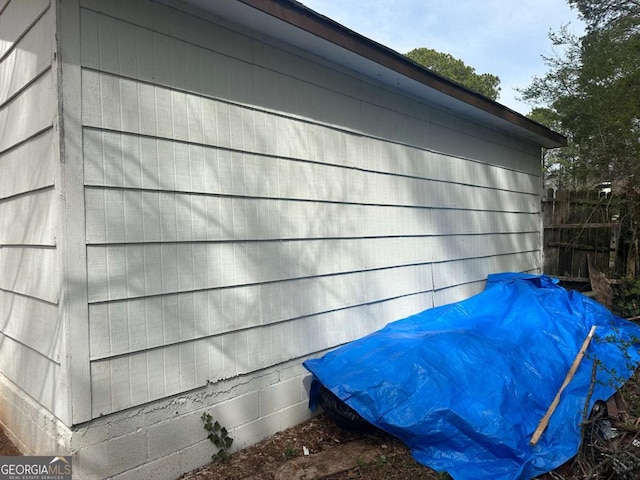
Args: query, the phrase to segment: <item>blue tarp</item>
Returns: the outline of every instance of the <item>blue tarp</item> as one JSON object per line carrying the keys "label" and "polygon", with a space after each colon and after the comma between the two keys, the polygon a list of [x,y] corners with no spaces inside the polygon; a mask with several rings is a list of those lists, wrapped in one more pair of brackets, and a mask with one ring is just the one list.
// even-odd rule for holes
{"label": "blue tarp", "polygon": [[[312,409],[317,401],[319,383],[323,385],[369,422],[395,436],[407,444],[416,460],[438,471],[447,471],[455,480],[516,480],[529,479],[554,469],[574,456],[579,448],[581,424],[592,381],[592,366],[597,362],[596,377],[587,412],[597,400],[606,400],[631,376],[639,362],[640,329],[637,325],[614,316],[600,304],[578,293],[565,290],[549,277],[512,273],[490,275],[484,292],[461,302],[431,309],[389,324],[380,330],[328,353],[321,358],[305,361],[304,366],[315,376],[310,401]],[[532,435],[560,387],[592,325],[598,326],[592,341],[572,381],[565,390],[545,432],[536,447],[529,444]]]}

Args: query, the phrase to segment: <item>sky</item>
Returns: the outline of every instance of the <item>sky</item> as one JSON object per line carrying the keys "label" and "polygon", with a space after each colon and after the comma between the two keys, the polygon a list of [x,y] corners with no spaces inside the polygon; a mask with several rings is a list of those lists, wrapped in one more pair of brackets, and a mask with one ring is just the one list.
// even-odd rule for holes
{"label": "sky", "polygon": [[557,31],[565,24],[572,33],[580,35],[584,32],[584,24],[578,17],[578,12],[570,8],[567,0],[308,0],[298,0],[306,6],[356,32],[400,53],[405,53],[415,48],[426,47],[454,56],[475,69],[477,74],[488,73],[499,76],[501,89],[498,102],[522,114],[530,113],[531,106],[518,100],[519,95],[515,88],[527,88],[534,76],[543,76],[548,70],[541,56],[553,56],[558,54],[557,47],[553,47],[549,38],[549,31]]}

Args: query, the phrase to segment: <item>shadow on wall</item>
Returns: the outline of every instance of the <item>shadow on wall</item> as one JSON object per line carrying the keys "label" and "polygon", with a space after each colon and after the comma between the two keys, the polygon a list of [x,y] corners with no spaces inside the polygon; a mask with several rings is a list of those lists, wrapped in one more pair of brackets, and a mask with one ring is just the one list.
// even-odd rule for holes
{"label": "shadow on wall", "polygon": [[[82,22],[93,27],[83,59],[83,143],[85,170],[92,372],[96,414],[106,413],[324,350],[361,336],[399,317],[477,292],[488,272],[514,268],[536,269],[539,246],[537,175],[454,156],[458,150],[469,153],[477,145],[478,156],[505,163],[507,156],[527,157],[510,144],[497,145],[477,134],[457,137],[471,126],[416,105],[399,112],[375,104],[362,82],[225,30],[237,58],[186,42],[85,10]],[[113,386],[122,384],[128,387],[126,395],[114,395]],[[257,58],[266,65],[250,64],[241,58]],[[116,50],[123,44],[136,45],[126,51]],[[324,75],[312,77],[308,72],[320,69]],[[223,30],[208,24],[213,36]],[[282,72],[269,69],[275,60]],[[122,361],[127,373],[113,366]],[[301,62],[312,70],[297,68]],[[493,132],[492,139],[505,140]]]}

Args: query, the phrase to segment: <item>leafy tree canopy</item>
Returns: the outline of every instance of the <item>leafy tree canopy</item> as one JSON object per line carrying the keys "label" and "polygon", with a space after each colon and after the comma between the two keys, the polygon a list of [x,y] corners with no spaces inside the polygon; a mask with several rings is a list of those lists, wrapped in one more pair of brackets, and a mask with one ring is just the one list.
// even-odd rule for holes
{"label": "leafy tree canopy", "polygon": [[637,27],[640,11],[640,1],[636,0],[568,0],[572,7],[577,8],[587,25],[589,31],[609,29],[613,26],[632,23]]}
{"label": "leafy tree canopy", "polygon": [[533,104],[545,107],[554,113],[542,119],[543,123],[553,120],[552,127],[563,133],[569,138],[574,160],[571,173],[573,180],[586,186],[611,179],[628,190],[637,188],[640,177],[640,0],[568,0],[571,5],[578,9],[587,26],[586,34],[579,39],[565,28],[550,35],[553,45],[565,47],[562,56],[544,58],[550,71],[543,77],[535,78],[530,86],[521,91],[523,98]]}
{"label": "leafy tree canopy", "polygon": [[499,77],[491,74],[477,74],[474,68],[467,65],[462,61],[449,54],[443,53],[427,48],[422,47],[414,49],[404,55],[415,62],[431,70],[487,97],[493,100],[497,99],[499,95],[500,89],[499,85],[500,81]]}
{"label": "leafy tree canopy", "polygon": [[[577,150],[574,143],[569,141],[567,147],[550,150],[546,151],[543,160],[543,170],[547,185],[556,187],[556,188],[577,190],[587,182],[584,171],[581,167]],[[548,108],[541,107],[539,108],[534,108],[527,116],[531,119],[550,128],[555,131],[561,132],[570,138],[570,132],[565,131],[562,126],[561,118],[555,110]]]}
{"label": "leafy tree canopy", "polygon": [[554,45],[564,47],[561,55],[545,58],[549,70],[543,77],[535,78],[530,86],[520,92],[525,100],[543,109],[531,112],[531,117],[565,134],[569,140],[567,148],[546,152],[545,165],[547,179],[553,179],[558,187],[592,187],[600,183],[610,181],[614,191],[625,200],[621,209],[621,248],[629,250],[626,265],[627,275],[634,276],[640,269],[640,0],[567,0],[570,5],[578,10],[586,25],[586,33],[579,39],[565,28],[549,35]]}

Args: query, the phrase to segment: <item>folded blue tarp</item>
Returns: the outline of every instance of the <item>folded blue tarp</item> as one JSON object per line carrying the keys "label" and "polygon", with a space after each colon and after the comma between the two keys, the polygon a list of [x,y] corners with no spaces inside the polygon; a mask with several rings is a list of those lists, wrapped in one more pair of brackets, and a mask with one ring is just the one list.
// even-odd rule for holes
{"label": "folded blue tarp", "polygon": [[[639,362],[640,327],[614,316],[603,306],[578,293],[565,290],[549,277],[514,273],[490,275],[483,292],[462,302],[435,308],[389,324],[380,330],[328,353],[321,358],[305,361],[304,366],[315,376],[310,401],[312,409],[316,405],[320,383],[326,387],[367,421],[395,436],[407,444],[416,460],[438,471],[447,471],[455,480],[514,480],[529,479],[554,469],[573,457],[579,448],[583,415],[598,400],[606,400],[631,376]],[[597,325],[595,335],[572,381],[565,390],[545,432],[535,447],[528,442],[560,387],[592,325]],[[597,362],[596,379],[592,386],[593,362]]]}

